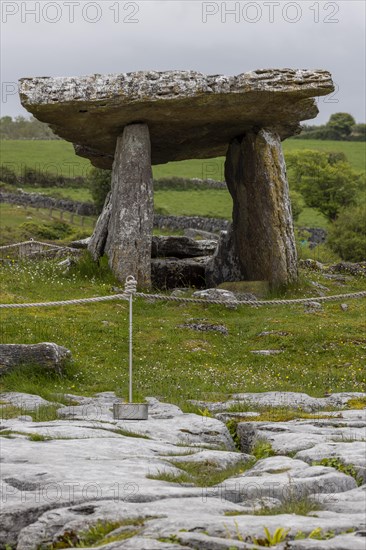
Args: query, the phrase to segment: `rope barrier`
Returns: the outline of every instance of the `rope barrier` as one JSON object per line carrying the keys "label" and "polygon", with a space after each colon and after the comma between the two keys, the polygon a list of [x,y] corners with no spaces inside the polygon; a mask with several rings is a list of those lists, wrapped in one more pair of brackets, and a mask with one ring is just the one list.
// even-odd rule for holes
{"label": "rope barrier", "polygon": [[74,250],[73,248],[65,246],[61,246],[54,244],[47,243],[30,239],[30,240],[18,243],[0,246],[0,250],[2,250],[14,248],[19,247],[25,245],[39,245],[52,248],[55,249],[67,249]]}
{"label": "rope barrier", "polygon": [[244,301],[237,300],[231,301],[227,300],[207,299],[186,298],[171,296],[166,296],[155,294],[136,293],[136,297],[154,300],[177,301],[185,303],[192,303],[209,304],[234,306],[241,305],[251,305],[255,306],[274,305],[296,304],[325,301],[329,301],[341,299],[361,298],[366,297],[366,291],[360,291],[360,292],[336,295],[332,296],[292,299],[258,300],[242,300]]}
{"label": "rope barrier", "polygon": [[58,251],[69,251],[74,253],[78,250],[72,247],[64,246],[60,246],[55,244],[51,244],[31,239],[31,240],[21,242],[7,245],[0,246],[0,250],[7,250],[17,248],[21,248],[22,246],[31,245],[29,246],[35,245],[42,246],[48,248],[48,251],[36,251],[36,254],[51,252]]}
{"label": "rope barrier", "polygon": [[116,300],[128,300],[129,296],[126,294],[116,294],[118,295],[113,295],[101,297],[87,298],[67,300],[51,302],[22,303],[20,304],[0,304],[0,309],[21,309],[37,307],[51,307],[56,306],[79,305],[93,303],[104,302]]}
{"label": "rope barrier", "polygon": [[[353,293],[348,293],[330,296],[324,296],[308,298],[290,299],[258,300],[223,300],[206,298],[202,299],[198,298],[189,298],[137,292],[137,281],[132,275],[126,278],[124,293],[107,296],[66,300],[50,302],[44,302],[13,304],[0,304],[0,309],[20,309],[40,307],[48,307],[74,305],[78,305],[119,300],[129,300],[130,295],[152,301],[157,300],[161,301],[200,304],[224,305],[233,307],[242,305],[253,306],[284,305],[291,304],[307,304],[314,301],[321,302],[360,298],[366,297],[366,291],[361,291]],[[41,242],[40,241],[31,240],[8,245],[0,246],[0,250],[9,249],[32,244],[48,247],[54,250],[70,250],[75,251],[74,248]]]}
{"label": "rope barrier", "polygon": [[130,295],[140,298],[152,300],[168,301],[186,303],[209,304],[231,306],[247,305],[256,306],[276,305],[299,304],[305,304],[315,301],[320,302],[360,298],[366,298],[366,291],[329,296],[324,297],[292,299],[283,300],[279,299],[273,300],[257,300],[235,301],[211,299],[188,298],[142,293],[136,292],[137,281],[132,277],[127,279],[124,293],[100,297],[86,298],[48,302],[25,303],[15,304],[0,304],[0,309],[21,309],[43,307],[48,307],[74,305],[79,305],[91,303],[105,302],[117,300],[129,300]]}

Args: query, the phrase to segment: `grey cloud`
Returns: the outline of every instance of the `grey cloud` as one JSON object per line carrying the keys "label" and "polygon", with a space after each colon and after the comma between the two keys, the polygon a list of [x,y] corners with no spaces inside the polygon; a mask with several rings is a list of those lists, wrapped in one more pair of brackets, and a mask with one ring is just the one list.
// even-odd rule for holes
{"label": "grey cloud", "polygon": [[[89,4],[87,16],[91,18],[96,11],[91,2],[79,0],[79,6],[75,5],[75,23],[68,22],[67,1],[40,2],[41,10],[48,3],[48,17],[54,18],[57,5],[62,16],[59,22],[52,24],[42,19],[36,24],[32,15],[26,16],[26,22],[21,21],[21,8],[33,8],[36,2],[8,2],[2,0],[2,9],[11,10],[14,6],[19,8],[17,14],[8,16],[7,21],[2,23],[2,60],[1,77],[3,84],[16,81],[25,76],[128,72],[138,70],[192,69],[210,73],[236,74],[258,68],[277,67],[324,68],[331,71],[339,91],[330,99],[322,98],[319,102],[320,113],[316,122],[325,122],[333,111],[350,111],[358,121],[365,121],[365,49],[365,3],[361,1],[316,2],[304,0],[293,2],[282,1],[272,2],[226,2],[227,9],[233,9],[239,3],[240,13],[237,23],[234,15],[227,15],[226,23],[221,21],[225,14],[220,9],[223,2],[177,1],[164,1],[150,0],[130,2],[104,0],[96,2],[102,17],[94,25],[82,18],[82,8]],[[24,114],[16,94],[2,99],[1,114]],[[202,23],[202,13],[205,9],[219,12],[207,16],[207,23]],[[274,10],[274,22],[269,22],[270,8]],[[117,4],[119,5],[119,23],[115,23]],[[294,19],[301,14],[297,23],[290,23],[284,19]],[[256,23],[249,23],[257,14],[261,15]],[[327,18],[331,20],[339,19],[339,23],[325,22]],[[128,23],[127,19],[137,19],[139,23]],[[137,14],[134,3],[139,9]]]}

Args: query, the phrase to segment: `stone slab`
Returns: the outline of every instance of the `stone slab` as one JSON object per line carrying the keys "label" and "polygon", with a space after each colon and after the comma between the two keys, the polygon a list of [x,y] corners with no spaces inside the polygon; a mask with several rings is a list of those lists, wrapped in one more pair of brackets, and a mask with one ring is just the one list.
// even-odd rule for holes
{"label": "stone slab", "polygon": [[38,119],[49,124],[57,135],[74,143],[77,154],[89,158],[94,166],[111,169],[117,140],[126,125],[137,122],[144,122],[148,125],[151,137],[153,165],[192,158],[207,158],[225,155],[230,140],[255,127],[270,127],[277,131],[283,139],[299,131],[299,121],[316,117],[318,110],[314,97],[330,94],[334,89],[330,73],[322,70],[292,69],[287,68],[255,70],[235,76],[207,75],[193,71],[177,71],[157,72],[153,71],[74,77],[37,77],[20,79],[19,90],[22,105]]}

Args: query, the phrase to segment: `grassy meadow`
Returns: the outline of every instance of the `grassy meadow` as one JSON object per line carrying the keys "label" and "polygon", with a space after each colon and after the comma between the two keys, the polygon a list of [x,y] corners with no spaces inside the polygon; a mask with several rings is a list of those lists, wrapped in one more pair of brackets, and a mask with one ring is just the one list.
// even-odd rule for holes
{"label": "grassy meadow", "polygon": [[[72,144],[61,140],[48,141],[34,140],[7,140],[0,143],[1,163],[8,165],[19,174],[25,166],[60,174],[68,177],[86,175],[90,167],[89,161],[75,155]],[[232,201],[226,190],[191,190],[181,191],[164,189],[155,192],[155,208],[158,213],[174,215],[196,215],[231,219]],[[200,159],[169,163],[153,167],[154,179],[174,177],[224,179],[224,157],[213,159]],[[340,151],[345,153],[353,168],[359,171],[365,171],[365,144],[361,142],[348,142],[290,139],[283,142],[284,153],[305,149],[316,149],[324,151]],[[23,186],[25,191],[42,193],[60,198],[68,198],[79,201],[92,201],[90,191],[86,188],[57,188],[31,187]],[[314,209],[305,207],[300,215],[297,224],[299,226],[327,228],[328,223],[324,216]]]}
{"label": "grassy meadow", "polygon": [[[0,144],[0,164],[7,164],[19,174],[27,166],[69,177],[85,175],[90,167],[90,162],[86,159],[76,156],[72,144],[62,140],[3,140]],[[152,167],[155,179],[178,176],[189,178],[212,178],[220,181],[224,179],[224,156],[212,159],[201,159],[173,162]],[[332,141],[289,139],[282,142],[285,154],[296,150],[311,149],[323,151],[341,152],[345,153],[354,170],[365,171],[366,155],[365,142],[350,142]]]}
{"label": "grassy meadow", "polygon": [[96,218],[94,217],[81,216],[77,214],[73,215],[69,212],[57,210],[52,210],[51,214],[49,209],[28,207],[12,204],[4,203],[0,203],[0,246],[23,241],[32,238],[43,241],[49,242],[66,243],[74,239],[83,238],[89,236],[93,230]]}
{"label": "grassy meadow", "polygon": [[[161,302],[145,302],[139,299],[134,305],[134,364],[136,399],[153,396],[190,408],[189,399],[219,400],[234,392],[269,391],[301,391],[318,396],[337,391],[366,391],[365,361],[366,357],[366,342],[364,328],[364,301],[348,300],[348,310],[342,311],[339,302],[328,302],[318,313],[305,313],[303,305],[258,308],[245,305],[234,310],[220,306],[185,305]],[[113,389],[126,398],[128,383],[128,308],[124,301],[80,306],[21,310],[2,310],[1,343],[18,343],[55,342],[70,349],[74,358],[63,376],[48,375],[31,366],[1,377],[0,391],[16,391],[39,394],[48,399],[54,392],[90,394]],[[0,274],[0,303],[59,300],[110,294],[113,286],[121,286],[110,273],[104,260],[96,267],[86,255],[68,271],[55,260],[23,263],[4,257]],[[13,163],[19,173],[25,165],[42,168],[47,164],[50,172],[61,172],[66,176],[83,175],[90,165],[88,161],[75,156],[71,145],[62,141],[6,141],[1,144],[1,163]],[[179,215],[201,215],[231,219],[231,196],[224,190],[195,190],[181,191],[164,189],[155,192],[155,205],[158,212]],[[365,290],[365,279],[346,275],[342,281],[327,279],[323,273],[301,270],[298,284],[281,294],[288,298],[319,296],[318,284],[325,286],[327,295]],[[0,226],[6,242],[14,242],[24,236],[24,224],[35,223],[46,226],[59,220],[59,212],[54,214],[55,220],[50,220],[47,210],[0,204]],[[223,179],[223,159],[185,161],[154,167],[154,178],[175,176]],[[353,143],[289,140],[284,143],[285,151],[310,148],[344,151],[355,169],[363,169],[364,143]],[[88,189],[38,188],[24,189],[85,201],[91,198]],[[95,219],[85,218],[83,227],[79,217],[64,213],[64,219],[71,227],[69,238],[90,234]],[[304,208],[297,226],[326,227],[327,221],[314,209]],[[200,332],[178,326],[188,322],[224,325],[228,330],[227,336],[217,332]],[[322,261],[338,261],[320,246],[312,252],[305,247],[299,250],[299,258],[314,257]],[[281,354],[270,356],[256,355],[250,352],[264,349],[280,350]]]}
{"label": "grassy meadow", "polygon": [[2,140],[0,143],[0,164],[4,164],[20,175],[26,166],[34,169],[68,177],[85,176],[90,168],[90,162],[86,159],[76,156],[72,144],[62,140]]}
{"label": "grassy meadow", "polygon": [[[363,324],[364,304],[362,300],[350,300],[348,311],[342,311],[338,302],[327,303],[321,312],[305,314],[303,305],[257,307],[243,306],[235,310],[219,306],[185,305],[161,302],[147,302],[137,299],[134,308],[134,364],[136,399],[153,395],[168,401],[187,405],[187,399],[220,399],[234,392],[282,390],[301,391],[320,396],[326,392],[366,390],[365,370],[366,344]],[[74,359],[63,377],[51,376],[30,367],[1,377],[0,390],[36,393],[48,397],[54,391],[86,394],[113,389],[123,396],[127,395],[128,379],[128,303],[115,302],[52,308],[2,311],[2,343],[16,343],[55,342],[70,348]],[[24,302],[67,299],[109,294],[112,286],[118,284],[106,269],[104,262],[98,269],[85,257],[68,272],[56,262],[8,263],[1,270],[1,302]],[[322,273],[303,271],[297,286],[287,291],[286,297],[317,297],[316,282],[328,287],[327,295],[355,291],[365,287],[364,280],[354,277],[346,277],[346,283],[326,279]],[[178,326],[191,321],[225,326],[228,330],[227,336],[217,332],[199,332]],[[282,353],[272,356],[253,355],[252,350],[275,349]],[[261,336],[263,331],[272,333]]]}

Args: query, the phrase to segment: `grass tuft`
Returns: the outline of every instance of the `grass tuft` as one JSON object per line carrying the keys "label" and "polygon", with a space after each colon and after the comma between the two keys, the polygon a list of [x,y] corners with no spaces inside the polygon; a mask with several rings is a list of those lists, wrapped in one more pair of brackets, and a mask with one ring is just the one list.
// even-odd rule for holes
{"label": "grass tuft", "polygon": [[253,447],[251,450],[251,454],[258,460],[264,459],[269,457],[276,456],[276,453],[272,447],[271,443],[267,440],[263,438],[258,438],[255,442]]}
{"label": "grass tuft", "polygon": [[363,397],[359,397],[357,398],[353,398],[347,401],[347,408],[350,409],[361,409],[359,410],[366,408],[366,397],[362,398]]}
{"label": "grass tuft", "polygon": [[210,487],[221,483],[227,479],[242,474],[254,465],[255,460],[250,460],[246,462],[241,462],[221,470],[216,463],[207,460],[200,462],[194,462],[172,461],[169,463],[177,468],[181,471],[178,473],[167,471],[163,471],[156,474],[151,474],[146,477],[153,479],[165,481],[173,483],[188,484],[200,487]]}
{"label": "grass tuft", "polygon": [[319,461],[313,462],[313,465],[320,465],[334,468],[340,472],[350,476],[354,478],[358,486],[361,486],[364,482],[363,478],[359,475],[356,467],[352,464],[345,464],[340,458],[336,457],[328,457],[330,458],[325,458]]}
{"label": "grass tuft", "polygon": [[154,517],[145,517],[147,518],[123,519],[124,520],[110,521],[100,520],[87,529],[80,532],[73,532],[75,531],[65,532],[58,540],[47,547],[47,550],[58,550],[68,548],[93,548],[103,546],[110,543],[125,540],[139,534],[146,521]]}

